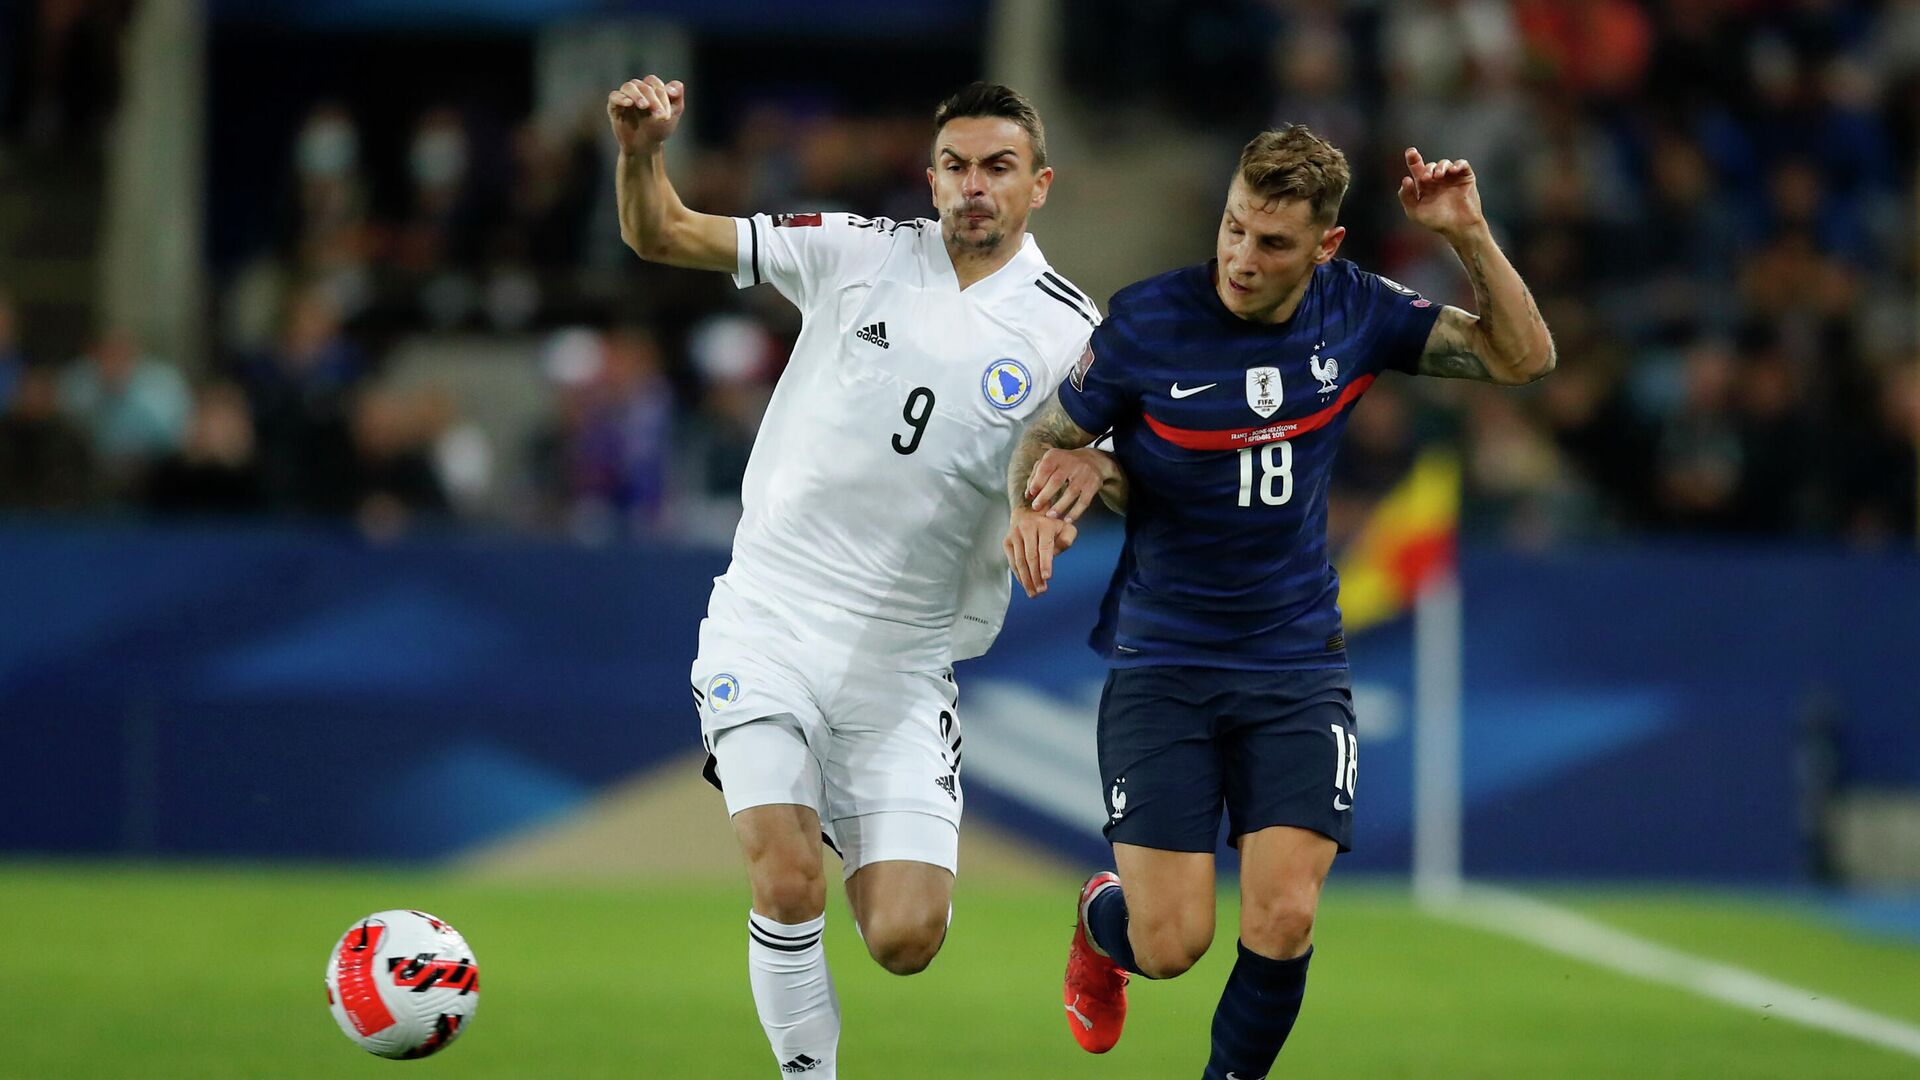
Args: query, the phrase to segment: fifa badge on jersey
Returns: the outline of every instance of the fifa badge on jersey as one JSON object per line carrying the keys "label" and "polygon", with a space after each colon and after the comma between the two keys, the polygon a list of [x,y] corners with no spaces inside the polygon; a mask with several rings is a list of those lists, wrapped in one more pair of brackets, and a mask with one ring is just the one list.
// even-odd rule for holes
{"label": "fifa badge on jersey", "polygon": [[719,712],[738,701],[742,689],[739,680],[731,674],[721,673],[712,677],[709,681],[707,691],[707,704],[714,712]]}
{"label": "fifa badge on jersey", "polygon": [[1246,396],[1249,407],[1263,419],[1270,417],[1279,409],[1282,398],[1282,388],[1279,368],[1270,366],[1251,368],[1246,373]]}
{"label": "fifa badge on jersey", "polygon": [[1004,358],[993,362],[986,368],[982,382],[982,393],[994,408],[1005,411],[1015,408],[1027,399],[1032,389],[1032,379],[1026,367],[1016,359]]}
{"label": "fifa badge on jersey", "polygon": [[1085,347],[1081,356],[1070,371],[1070,382],[1075,391],[1084,391],[1084,379],[1095,361],[1095,355],[1090,340]]}

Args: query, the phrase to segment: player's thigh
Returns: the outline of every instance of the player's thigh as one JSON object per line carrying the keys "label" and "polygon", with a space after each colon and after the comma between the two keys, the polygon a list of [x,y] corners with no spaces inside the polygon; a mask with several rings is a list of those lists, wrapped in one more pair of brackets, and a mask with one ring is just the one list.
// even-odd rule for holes
{"label": "player's thigh", "polygon": [[[865,941],[877,957],[884,959],[887,952],[920,954],[928,960],[943,943],[952,908],[954,873],[941,865],[910,859],[890,859],[865,864],[845,880],[849,903]],[[907,827],[945,828],[945,823],[922,815],[896,814],[868,815],[866,823],[896,819]],[[925,819],[917,824],[910,819],[917,817]]]}
{"label": "player's thigh", "polygon": [[702,740],[708,751],[706,778],[723,792],[730,817],[754,806],[791,803],[812,808],[823,820],[826,816],[820,764],[828,734],[804,651],[790,625],[767,609],[744,601],[723,579],[716,583],[708,617],[700,624],[699,649],[691,669],[692,691],[700,717]]}
{"label": "player's thigh", "polygon": [[717,732],[712,739],[713,772],[721,786],[752,885],[756,909],[789,922],[816,916],[824,904],[820,809],[825,803],[822,770],[798,721],[784,714],[732,726]]}
{"label": "player's thigh", "polygon": [[700,622],[698,651],[690,669],[692,695],[699,714],[703,740],[711,753],[716,735],[730,728],[775,716],[788,716],[818,753],[819,738],[825,734],[824,716],[819,704],[816,669],[793,623],[770,608],[750,602],[722,579],[716,582],[707,617]]}
{"label": "player's thigh", "polygon": [[1110,843],[1170,852],[1211,853],[1216,849],[1224,792],[1222,767],[1212,734],[1214,710],[1210,689],[1213,673],[1182,667],[1118,668],[1110,671],[1100,702],[1097,732],[1098,754],[1108,819],[1103,831]]}
{"label": "player's thigh", "polygon": [[851,908],[864,927],[870,915],[886,913],[901,917],[946,919],[953,895],[955,875],[944,867],[913,860],[885,860],[864,865],[846,880],[845,884]]}
{"label": "player's thigh", "polygon": [[1272,826],[1240,837],[1241,937],[1254,951],[1281,959],[1300,954],[1309,944],[1324,883],[1339,851],[1335,842],[1317,831],[1287,826]]}
{"label": "player's thigh", "polygon": [[958,833],[965,797],[960,781],[963,744],[957,705],[958,692],[949,672],[896,672],[870,666],[849,672],[825,703],[829,733],[822,763],[827,821],[843,859],[843,873],[850,879],[870,864],[893,861],[922,863],[954,875],[958,866]]}
{"label": "player's thigh", "polygon": [[1340,852],[1351,850],[1358,747],[1348,673],[1344,669],[1291,672],[1235,673],[1238,684],[1226,701],[1220,737],[1230,835],[1238,846],[1244,836],[1280,825],[1309,830],[1328,838]]}

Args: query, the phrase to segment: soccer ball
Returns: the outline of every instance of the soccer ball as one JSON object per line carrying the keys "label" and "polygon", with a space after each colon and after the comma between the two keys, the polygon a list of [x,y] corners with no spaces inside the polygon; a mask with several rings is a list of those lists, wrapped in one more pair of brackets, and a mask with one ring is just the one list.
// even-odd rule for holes
{"label": "soccer ball", "polygon": [[479,984],[477,963],[463,936],[448,923],[422,911],[389,910],[374,913],[352,925],[336,944],[328,959],[325,979],[331,1012],[344,1033],[366,1051],[388,1059],[424,1058],[446,1048],[466,1027],[477,1007]]}

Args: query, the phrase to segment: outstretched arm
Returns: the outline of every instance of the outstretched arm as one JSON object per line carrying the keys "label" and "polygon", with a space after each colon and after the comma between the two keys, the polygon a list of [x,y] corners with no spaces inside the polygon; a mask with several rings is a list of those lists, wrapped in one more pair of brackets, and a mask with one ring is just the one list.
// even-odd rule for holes
{"label": "outstretched arm", "polygon": [[682,203],[666,175],[662,146],[675,130],[685,108],[685,88],[679,81],[665,82],[651,75],[643,79],[630,80],[608,95],[607,112],[620,152],[616,172],[616,193],[622,240],[645,260],[683,267],[731,272],[737,267],[737,233],[733,219],[691,211]]}
{"label": "outstretched arm", "polygon": [[1479,314],[1444,306],[1428,338],[1419,363],[1419,374],[1519,385],[1535,381],[1552,371],[1558,359],[1551,335],[1527,286],[1494,240],[1482,213],[1474,175],[1466,160],[1425,162],[1415,148],[1405,151],[1409,175],[1401,180],[1399,196],[1409,219],[1445,237],[1469,275]]}

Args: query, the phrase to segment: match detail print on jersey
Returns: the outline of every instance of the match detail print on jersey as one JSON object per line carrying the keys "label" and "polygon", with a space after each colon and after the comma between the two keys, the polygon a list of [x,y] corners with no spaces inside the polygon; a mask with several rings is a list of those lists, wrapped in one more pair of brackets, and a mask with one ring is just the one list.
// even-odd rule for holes
{"label": "match detail print on jersey", "polygon": [[1362,395],[1376,376],[1369,374],[1350,383],[1333,403],[1318,411],[1302,417],[1243,429],[1214,431],[1179,428],[1159,420],[1150,413],[1142,413],[1147,424],[1156,435],[1180,447],[1195,450],[1228,450],[1275,441],[1294,438],[1325,426]]}

